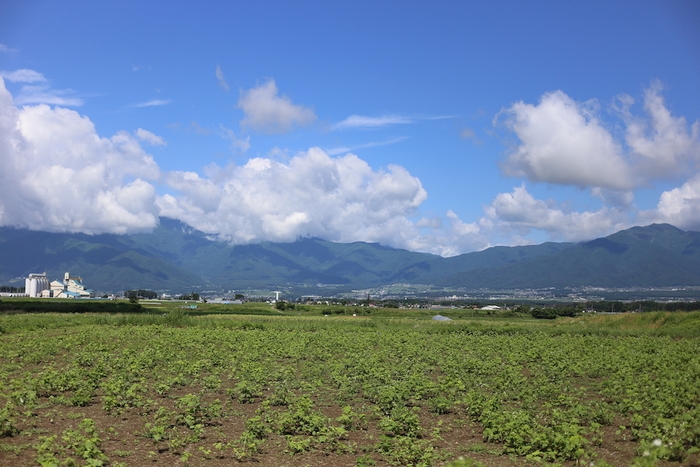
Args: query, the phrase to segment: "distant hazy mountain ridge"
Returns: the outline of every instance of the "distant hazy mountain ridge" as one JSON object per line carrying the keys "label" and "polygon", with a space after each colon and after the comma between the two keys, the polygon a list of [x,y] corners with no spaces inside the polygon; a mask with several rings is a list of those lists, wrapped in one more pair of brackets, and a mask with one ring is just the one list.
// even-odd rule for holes
{"label": "distant hazy mountain ridge", "polygon": [[320,284],[335,284],[347,289],[395,283],[433,284],[449,287],[484,288],[525,288],[574,286],[639,287],[700,285],[700,233],[683,231],[667,224],[636,227],[584,243],[547,243],[532,246],[498,247],[448,258],[361,242],[345,244],[330,242],[315,238],[304,238],[292,243],[263,243],[251,245],[233,245],[212,240],[202,233],[178,221],[162,218],[160,224],[152,233],[127,235],[96,235],[47,233],[0,227],[0,284],[17,285],[30,272],[47,272],[51,279],[60,277],[67,271],[81,276],[87,286],[100,291],[135,289],[185,291],[204,288],[231,290],[256,287],[293,287]]}

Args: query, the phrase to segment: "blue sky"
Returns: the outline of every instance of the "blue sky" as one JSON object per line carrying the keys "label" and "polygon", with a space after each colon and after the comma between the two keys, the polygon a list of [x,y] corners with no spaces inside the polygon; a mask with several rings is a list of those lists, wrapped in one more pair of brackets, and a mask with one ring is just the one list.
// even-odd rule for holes
{"label": "blue sky", "polygon": [[175,217],[213,236],[237,243],[292,240],[305,235],[336,241],[368,241],[450,256],[491,246],[594,239],[634,225],[668,222],[684,229],[700,230],[700,3],[688,1],[312,2],[181,2],[166,7],[163,2],[11,1],[0,4],[0,161],[0,224],[50,231],[128,233],[152,229],[159,216]]}

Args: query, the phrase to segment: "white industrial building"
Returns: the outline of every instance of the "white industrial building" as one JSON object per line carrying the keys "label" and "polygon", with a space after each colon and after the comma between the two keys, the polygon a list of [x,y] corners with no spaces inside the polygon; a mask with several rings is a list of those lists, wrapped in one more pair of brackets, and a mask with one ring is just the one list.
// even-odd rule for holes
{"label": "white industrial building", "polygon": [[50,283],[51,295],[55,298],[94,298],[95,292],[91,289],[87,289],[82,283],[82,278],[77,276],[72,276],[67,272],[65,272],[63,281],[53,281]]}
{"label": "white industrial building", "polygon": [[50,285],[46,273],[31,273],[25,280],[25,293],[30,297],[41,297],[43,291],[50,290]]}
{"label": "white industrial building", "polygon": [[86,288],[82,282],[82,278],[77,276],[71,276],[67,271],[62,280],[53,281],[49,283],[46,273],[31,273],[25,280],[25,294],[31,297],[58,298],[95,298],[95,292],[91,289]]}

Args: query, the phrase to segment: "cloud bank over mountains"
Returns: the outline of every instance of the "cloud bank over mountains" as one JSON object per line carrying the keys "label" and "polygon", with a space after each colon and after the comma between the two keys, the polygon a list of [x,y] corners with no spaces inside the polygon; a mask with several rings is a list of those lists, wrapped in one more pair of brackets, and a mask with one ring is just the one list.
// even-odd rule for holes
{"label": "cloud bank over mountains", "polygon": [[[537,104],[517,102],[499,112],[493,123],[517,139],[499,165],[504,175],[518,179],[510,192],[497,194],[484,208],[483,216],[469,223],[448,210],[443,216],[427,216],[420,210],[428,195],[419,178],[398,164],[376,169],[353,153],[329,153],[314,147],[285,158],[274,152],[251,158],[241,165],[208,165],[202,172],[164,171],[142,145],[166,146],[166,139],[142,127],[133,132],[120,131],[110,137],[99,135],[89,118],[65,107],[77,105],[67,93],[52,91],[43,75],[30,69],[3,73],[0,83],[0,225],[57,232],[124,233],[153,229],[160,216],[173,217],[214,236],[230,242],[292,241],[301,236],[315,236],[334,241],[369,241],[412,250],[452,255],[503,243],[526,243],[526,234],[539,230],[552,240],[578,241],[597,237],[636,224],[668,222],[684,229],[700,230],[700,122],[688,124],[683,117],[674,116],[664,104],[661,83],[654,83],[645,91],[642,114],[634,112],[634,99],[620,95],[608,107],[597,101],[577,102],[560,90],[544,94]],[[243,112],[242,131],[282,135],[317,120],[316,112],[280,93],[273,79],[240,93],[238,107]],[[602,205],[598,210],[576,211],[556,201],[535,198],[526,184],[569,186],[588,191]],[[634,191],[664,181],[679,185],[660,194],[657,209],[639,210],[634,206]],[[373,118],[352,115],[335,126],[344,129],[411,123],[411,119],[394,115]],[[243,139],[222,126],[223,133],[244,152],[250,147],[250,134]],[[5,87],[5,80],[24,84],[15,98]],[[219,67],[216,74],[220,87],[229,88]],[[607,109],[616,117],[616,125],[601,117]],[[26,87],[39,84],[43,91]]]}
{"label": "cloud bank over mountains", "polygon": [[125,131],[108,138],[98,136],[91,121],[72,110],[40,104],[17,108],[4,84],[0,81],[0,159],[2,163],[0,174],[0,224],[22,227],[36,230],[99,233],[105,232],[120,233],[150,229],[157,223],[155,187],[150,183],[160,177],[159,169],[153,158],[144,151],[136,139]]}
{"label": "cloud bank over mountains", "polygon": [[[512,220],[511,226],[545,230],[555,238],[579,240],[637,223],[667,222],[685,229],[700,229],[700,178],[697,173],[700,166],[700,121],[689,126],[684,117],[674,117],[667,107],[661,94],[663,88],[660,82],[653,82],[644,94],[644,116],[632,113],[634,99],[627,95],[618,96],[608,109],[616,115],[624,128],[622,137],[616,138],[612,129],[600,119],[601,104],[595,100],[579,103],[560,91],[543,94],[538,105],[517,102],[501,112],[495,120],[517,136],[519,142],[509,150],[501,168],[504,174],[537,183],[572,186],[590,190],[592,195],[600,198],[607,205],[596,212],[564,213],[559,208],[547,206],[531,198],[524,187],[516,188],[512,194],[498,196],[486,212],[502,221]],[[662,193],[656,210],[639,211],[633,206],[634,190],[665,181],[684,181],[682,186]],[[507,213],[528,213],[511,218]],[[584,236],[578,237],[575,231],[582,232]]]}
{"label": "cloud bank over mountains", "polygon": [[312,148],[306,152],[295,156],[286,164],[269,158],[252,158],[244,165],[209,169],[209,179],[192,172],[170,172],[165,178],[168,185],[178,191],[177,195],[165,195],[157,201],[161,215],[179,219],[205,232],[219,235],[223,238],[236,243],[248,243],[262,240],[279,241],[292,241],[301,236],[314,236],[347,242],[361,239],[392,244],[404,244],[408,239],[401,237],[413,229],[408,218],[426,198],[426,193],[418,179],[399,166],[390,166],[385,170],[374,171],[366,162],[351,154],[340,157],[331,157],[319,148]]}

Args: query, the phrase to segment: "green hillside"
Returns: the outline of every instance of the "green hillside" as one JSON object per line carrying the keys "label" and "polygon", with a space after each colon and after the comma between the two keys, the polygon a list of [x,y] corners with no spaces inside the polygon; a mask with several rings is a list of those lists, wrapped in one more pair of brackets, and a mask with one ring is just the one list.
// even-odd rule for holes
{"label": "green hillside", "polygon": [[281,287],[313,287],[324,284],[347,289],[372,287],[395,283],[424,284],[472,289],[532,288],[578,286],[621,287],[648,287],[700,285],[700,232],[685,232],[667,224],[636,227],[584,243],[546,243],[539,245],[493,248],[449,258],[388,247],[372,243],[335,243],[316,238],[301,238],[295,242],[234,245],[219,241],[179,221],[163,218],[158,227],[149,233],[126,235],[93,235],[37,232],[5,227],[0,229],[0,284],[22,286],[26,275],[32,272],[47,272],[50,279],[61,278],[66,271],[83,277],[86,285],[99,291],[111,292],[138,288],[163,291]]}
{"label": "green hillside", "polygon": [[497,288],[526,288],[584,286],[609,287],[659,287],[700,285],[700,233],[683,231],[667,224],[655,224],[647,227],[636,227],[602,238],[579,244],[552,254],[529,258],[518,262],[497,267],[487,267],[455,274],[438,281],[437,285]]}

